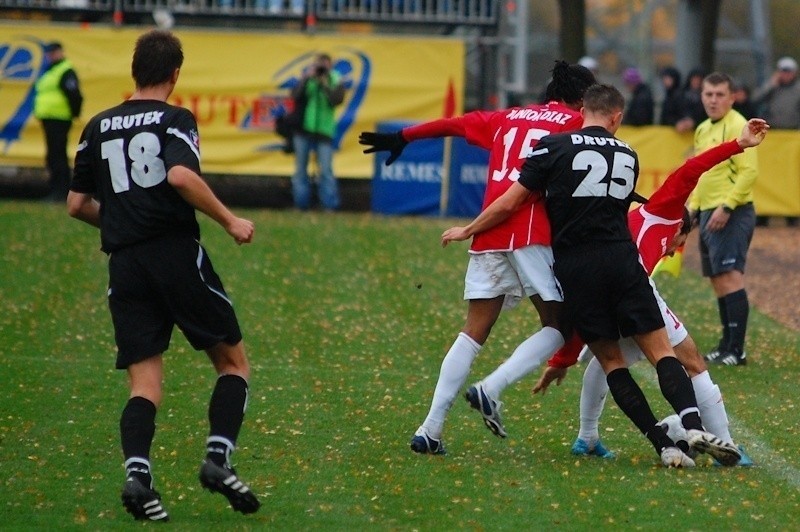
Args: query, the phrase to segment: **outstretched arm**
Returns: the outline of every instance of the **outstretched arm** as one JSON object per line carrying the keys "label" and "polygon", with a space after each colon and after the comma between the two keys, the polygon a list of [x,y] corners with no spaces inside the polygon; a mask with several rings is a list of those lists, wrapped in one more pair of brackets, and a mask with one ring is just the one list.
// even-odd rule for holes
{"label": "outstretched arm", "polygon": [[763,140],[770,126],[762,119],[755,118],[748,121],[744,127],[738,139],[722,143],[700,154],[690,158],[680,167],[671,173],[660,187],[652,195],[645,208],[649,213],[669,219],[681,219],[683,215],[683,208],[692,191],[696,186],[702,174],[722,162],[748,148],[759,145]]}
{"label": "outstretched arm", "polygon": [[442,235],[441,242],[444,248],[450,241],[463,241],[478,233],[483,232],[497,225],[505,220],[510,216],[531,196],[532,192],[515,181],[505,193],[494,201],[467,226],[456,226],[446,230]]}
{"label": "outstretched arm", "polygon": [[359,144],[369,147],[362,152],[366,154],[382,151],[389,151],[390,155],[385,163],[387,166],[391,164],[401,155],[403,150],[408,143],[417,140],[452,136],[461,137],[467,137],[466,122],[463,117],[444,118],[404,128],[399,131],[392,133],[362,132],[359,136]]}

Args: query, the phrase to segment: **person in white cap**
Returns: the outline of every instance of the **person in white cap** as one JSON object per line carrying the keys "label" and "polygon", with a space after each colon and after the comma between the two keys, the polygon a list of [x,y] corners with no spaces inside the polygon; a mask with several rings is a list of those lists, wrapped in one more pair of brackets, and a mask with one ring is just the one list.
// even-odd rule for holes
{"label": "person in white cap", "polygon": [[592,72],[596,77],[599,73],[599,62],[594,58],[590,56],[584,56],[579,59],[578,64],[586,68]]}
{"label": "person in white cap", "polygon": [[[763,111],[760,116],[768,121],[773,129],[800,129],[800,82],[798,82],[798,63],[794,58],[786,56],[780,58],[776,64],[776,70],[767,82],[757,89],[752,96],[753,103]],[[786,216],[787,225],[794,227],[798,225],[798,216]],[[761,216],[758,221],[760,225],[766,225],[766,217]]]}
{"label": "person in white cap", "polygon": [[782,57],[777,61],[776,70],[767,82],[757,89],[753,95],[753,100],[756,105],[762,105],[764,109],[764,117],[773,129],[800,129],[800,83],[798,83],[798,64],[796,60],[790,57]]}

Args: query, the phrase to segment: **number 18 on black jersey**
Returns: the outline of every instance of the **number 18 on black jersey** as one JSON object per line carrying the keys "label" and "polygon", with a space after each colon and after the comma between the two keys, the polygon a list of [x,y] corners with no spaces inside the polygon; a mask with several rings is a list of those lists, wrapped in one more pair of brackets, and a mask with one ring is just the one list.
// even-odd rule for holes
{"label": "number 18 on black jersey", "polygon": [[94,195],[101,204],[101,247],[108,253],[151,238],[167,235],[186,235],[199,240],[199,230],[194,209],[167,182],[167,173],[173,166],[184,166],[200,175],[200,154],[196,120],[189,110],[154,100],[130,100],[99,114],[91,119],[82,133],[75,160],[75,168],[71,190]]}

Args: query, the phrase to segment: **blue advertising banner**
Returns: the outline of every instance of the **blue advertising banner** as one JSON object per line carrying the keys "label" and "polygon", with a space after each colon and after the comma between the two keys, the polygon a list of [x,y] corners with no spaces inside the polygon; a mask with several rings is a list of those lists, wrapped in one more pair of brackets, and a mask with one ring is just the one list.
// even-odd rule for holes
{"label": "blue advertising banner", "polygon": [[[374,212],[386,214],[396,214],[439,215],[442,179],[443,139],[418,140],[406,147],[401,157],[388,167],[385,163],[389,152],[377,152],[374,158],[374,172],[372,182],[371,207]],[[408,122],[382,122],[377,124],[376,131],[383,133],[391,133],[413,124]]]}
{"label": "blue advertising banner", "polygon": [[488,171],[489,151],[470,145],[462,138],[452,138],[452,154],[450,168],[450,185],[447,216],[473,218],[480,213],[485,192]]}

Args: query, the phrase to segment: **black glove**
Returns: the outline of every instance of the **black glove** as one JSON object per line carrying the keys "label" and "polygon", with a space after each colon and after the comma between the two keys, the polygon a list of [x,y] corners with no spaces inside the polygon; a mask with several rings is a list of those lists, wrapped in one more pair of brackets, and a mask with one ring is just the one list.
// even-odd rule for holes
{"label": "black glove", "polygon": [[389,151],[390,155],[385,162],[387,166],[394,162],[402,153],[403,150],[408,143],[403,137],[400,131],[393,133],[362,132],[359,137],[359,144],[370,147],[362,152],[366,154],[382,151]]}

